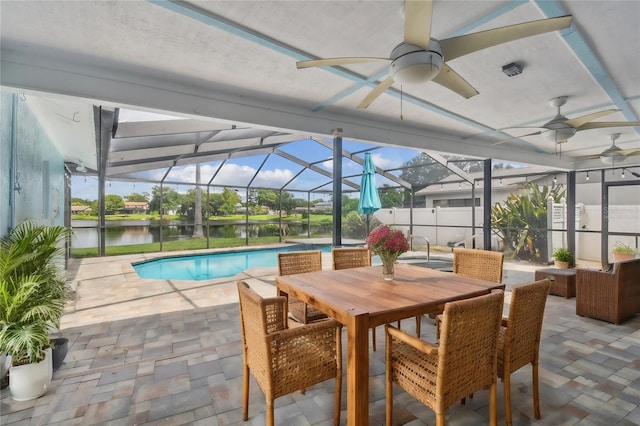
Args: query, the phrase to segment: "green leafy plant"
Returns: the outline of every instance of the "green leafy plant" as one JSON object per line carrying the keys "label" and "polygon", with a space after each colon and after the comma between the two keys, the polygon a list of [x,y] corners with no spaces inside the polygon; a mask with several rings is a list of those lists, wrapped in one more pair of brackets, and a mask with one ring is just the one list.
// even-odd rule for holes
{"label": "green leafy plant", "polygon": [[636,251],[634,248],[627,244],[618,241],[613,249],[613,252],[623,254],[635,255]]}
{"label": "green leafy plant", "polygon": [[565,248],[558,248],[553,251],[553,255],[554,259],[560,262],[572,262],[573,260],[573,256],[571,252],[567,249]]}
{"label": "green leafy plant", "polygon": [[50,345],[48,334],[49,329],[59,327],[65,304],[69,294],[61,262],[64,239],[68,237],[67,228],[55,226],[43,226],[27,221],[17,226],[6,236],[0,239],[0,352],[6,352],[12,356],[12,363],[17,364],[40,362],[43,357],[42,350]]}
{"label": "green leafy plant", "polygon": [[557,203],[566,194],[561,184],[553,188],[529,183],[521,193],[512,193],[502,204],[496,203],[492,208],[491,221],[495,232],[504,244],[504,254],[508,257],[545,263],[548,259],[547,242],[547,201],[550,196]]}

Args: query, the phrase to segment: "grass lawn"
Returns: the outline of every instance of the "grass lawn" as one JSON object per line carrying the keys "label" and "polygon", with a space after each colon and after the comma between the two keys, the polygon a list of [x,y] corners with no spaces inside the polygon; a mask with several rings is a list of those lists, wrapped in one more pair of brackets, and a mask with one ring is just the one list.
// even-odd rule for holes
{"label": "grass lawn", "polygon": [[[149,243],[143,244],[120,246],[109,246],[105,248],[106,256],[160,252],[160,243]],[[184,240],[163,242],[163,252],[170,251],[176,251],[206,249],[207,242],[205,238],[198,238]],[[211,248],[218,248],[241,247],[245,246],[246,242],[246,238],[211,238],[209,242]],[[91,248],[71,248],[71,257],[77,258],[98,256],[98,249],[95,247]],[[280,240],[278,236],[269,236],[265,237],[249,238],[249,246],[254,246],[272,244],[278,244]],[[323,235],[313,237],[328,237]]]}

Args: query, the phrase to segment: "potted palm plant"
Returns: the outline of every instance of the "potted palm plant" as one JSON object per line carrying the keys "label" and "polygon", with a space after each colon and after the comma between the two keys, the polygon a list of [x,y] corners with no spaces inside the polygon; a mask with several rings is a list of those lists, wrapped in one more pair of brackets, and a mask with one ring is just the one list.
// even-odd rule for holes
{"label": "potted palm plant", "polygon": [[635,258],[636,250],[629,245],[618,241],[612,251],[613,258],[614,262],[620,262],[620,261],[633,259]]}
{"label": "potted palm plant", "polygon": [[560,269],[567,269],[569,265],[574,259],[572,253],[568,249],[564,248],[558,248],[553,251],[554,262],[556,267]]}
{"label": "potted palm plant", "polygon": [[[59,327],[60,321],[68,295],[68,291],[60,256],[63,247],[62,243],[68,235],[66,228],[55,226],[41,226],[29,221],[21,224],[0,240],[0,353],[5,353],[11,357],[11,366],[9,370],[9,385],[13,399],[21,400],[34,399],[44,394],[51,379],[53,369],[51,351],[52,342],[49,336],[50,331]],[[26,369],[26,378],[22,375]],[[31,372],[36,376],[31,379]]]}

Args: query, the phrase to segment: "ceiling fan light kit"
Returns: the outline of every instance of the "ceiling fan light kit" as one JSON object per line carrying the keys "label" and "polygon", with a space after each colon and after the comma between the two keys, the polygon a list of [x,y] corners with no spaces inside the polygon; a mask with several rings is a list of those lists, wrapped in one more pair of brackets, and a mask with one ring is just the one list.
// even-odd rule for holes
{"label": "ceiling fan light kit", "polygon": [[609,136],[611,137],[612,145],[600,154],[600,158],[601,162],[607,165],[615,165],[613,164],[624,162],[627,158],[619,147],[615,143],[616,139],[618,139],[621,133],[616,133]]}
{"label": "ceiling fan light kit", "polygon": [[400,43],[392,52],[391,57],[394,58],[390,65],[390,73],[394,81],[403,84],[411,84],[420,83],[432,80],[440,71],[443,60],[442,54],[439,43],[435,40],[431,39],[428,51],[416,46],[404,43]]}
{"label": "ceiling fan light kit", "polygon": [[544,139],[549,142],[559,144],[567,142],[569,138],[573,137],[576,133],[576,129],[563,123],[554,123],[547,126],[549,127],[541,132],[541,134]]}

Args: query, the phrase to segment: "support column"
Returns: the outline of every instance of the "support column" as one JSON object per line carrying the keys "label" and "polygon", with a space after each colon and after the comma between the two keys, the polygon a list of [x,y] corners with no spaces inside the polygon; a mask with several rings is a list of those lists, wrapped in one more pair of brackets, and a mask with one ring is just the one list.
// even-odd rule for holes
{"label": "support column", "polygon": [[98,185],[98,256],[105,256],[106,252],[105,241],[106,241],[105,196],[105,191],[106,171],[110,142],[115,128],[114,124],[117,120],[115,112],[107,110],[100,106],[94,108],[96,139]]}
{"label": "support column", "polygon": [[471,223],[472,235],[472,248],[476,249],[476,240],[475,236],[476,230],[476,221],[475,198],[475,194],[476,180],[474,180],[471,185],[472,186],[471,191],[472,206],[471,213],[472,213],[471,217],[472,225]]}
{"label": "support column", "polygon": [[605,169],[601,169],[601,174],[601,260],[602,270],[605,271],[609,270],[610,266],[608,259],[608,247],[609,225],[609,188],[606,182]]}
{"label": "support column", "polygon": [[483,190],[483,248],[486,250],[491,250],[491,213],[492,201],[491,197],[492,187],[492,159],[487,159],[483,161],[484,167],[484,182],[485,184]]}
{"label": "support column", "polygon": [[342,184],[342,129],[338,128],[333,131],[333,238],[332,243],[334,247],[340,247],[342,244],[341,238],[342,234],[341,229],[342,192],[341,186]]}
{"label": "support column", "polygon": [[[567,245],[567,249],[574,254],[574,259],[576,252],[576,218],[575,214],[576,210],[576,171],[571,171],[567,173],[567,211],[566,215],[567,221],[566,225]],[[575,258],[574,260],[570,266],[575,266]]]}

